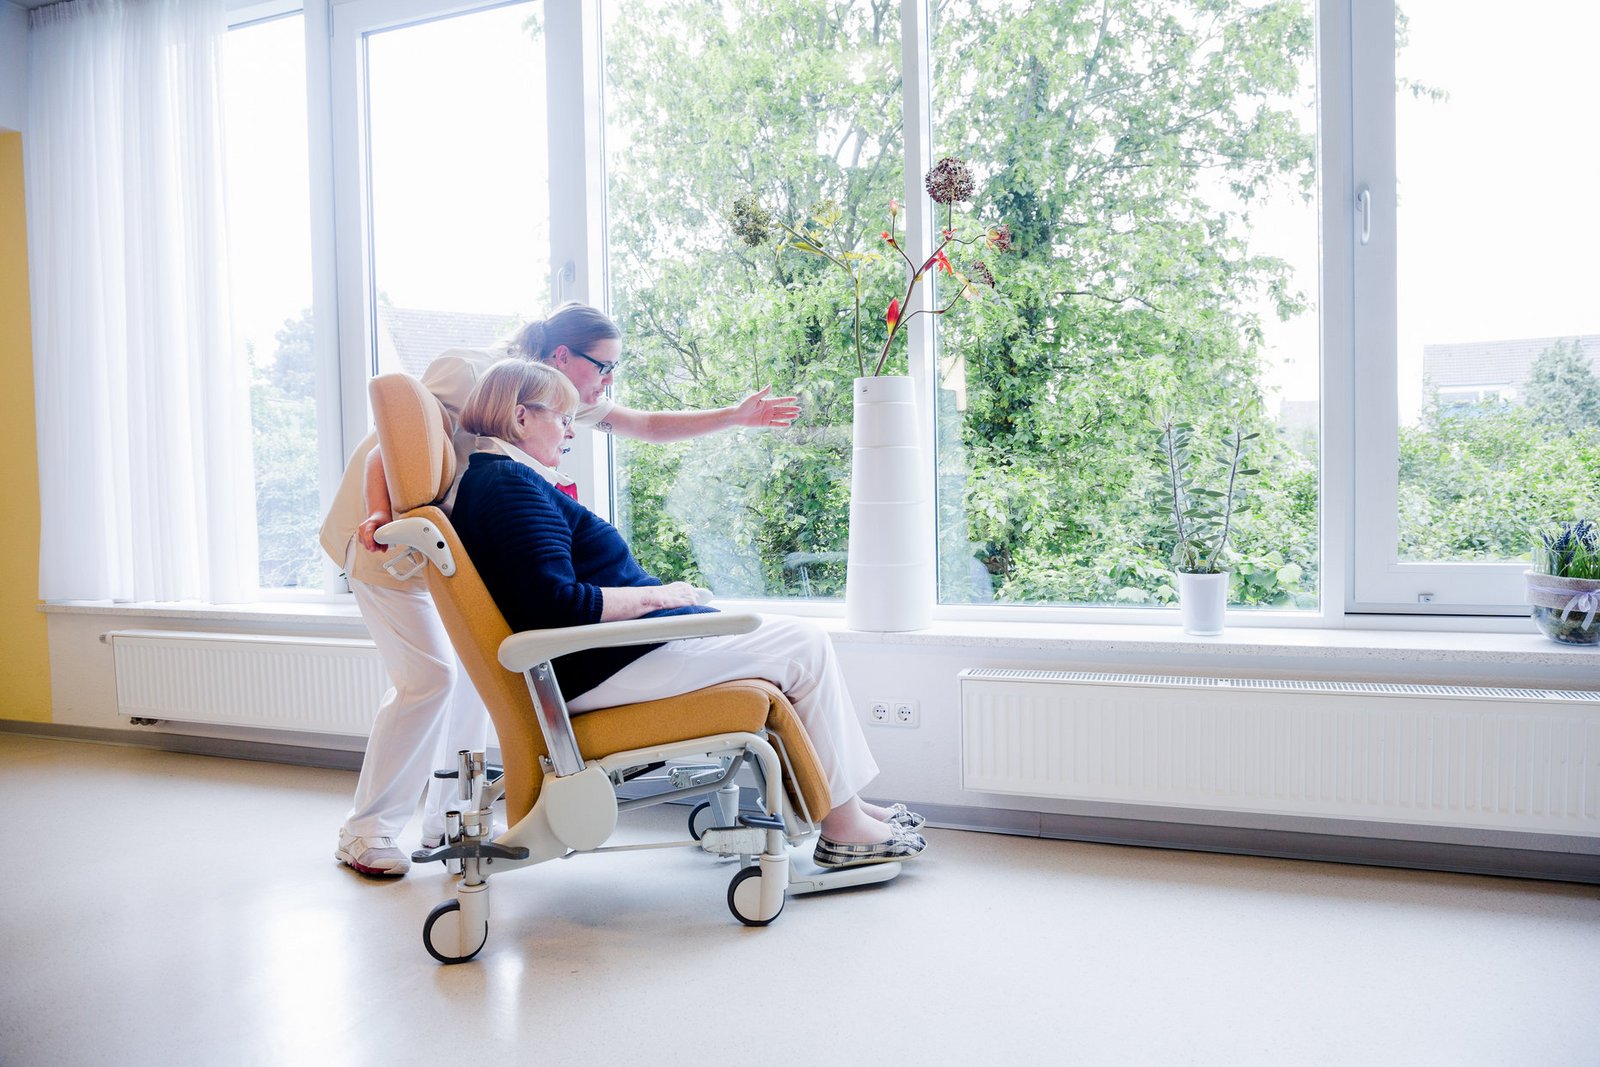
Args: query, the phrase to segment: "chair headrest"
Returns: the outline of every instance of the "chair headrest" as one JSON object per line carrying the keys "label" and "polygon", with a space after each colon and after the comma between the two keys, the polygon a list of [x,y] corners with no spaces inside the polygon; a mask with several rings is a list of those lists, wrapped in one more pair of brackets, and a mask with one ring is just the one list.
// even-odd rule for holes
{"label": "chair headrest", "polygon": [[456,458],[452,441],[453,422],[437,399],[415,379],[398,372],[377,376],[369,382],[369,392],[391,500],[396,516],[439,501],[447,495],[456,476]]}

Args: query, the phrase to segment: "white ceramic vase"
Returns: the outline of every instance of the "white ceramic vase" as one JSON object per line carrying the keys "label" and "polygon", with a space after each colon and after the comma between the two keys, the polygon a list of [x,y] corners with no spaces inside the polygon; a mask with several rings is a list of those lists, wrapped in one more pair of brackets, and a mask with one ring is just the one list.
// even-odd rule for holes
{"label": "white ceramic vase", "polygon": [[846,596],[846,623],[852,630],[895,632],[925,628],[930,624],[933,577],[931,516],[928,511],[913,382],[909,376],[874,376],[855,379],[853,443]]}
{"label": "white ceramic vase", "polygon": [[1198,636],[1211,636],[1223,633],[1230,577],[1228,572],[1209,574],[1178,571],[1177,575],[1182,628],[1186,634]]}

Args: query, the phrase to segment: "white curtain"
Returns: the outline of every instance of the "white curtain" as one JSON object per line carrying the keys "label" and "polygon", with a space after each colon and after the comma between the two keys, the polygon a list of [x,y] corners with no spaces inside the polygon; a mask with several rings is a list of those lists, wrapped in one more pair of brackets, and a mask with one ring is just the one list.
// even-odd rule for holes
{"label": "white curtain", "polygon": [[229,602],[255,597],[256,542],[247,375],[231,353],[220,81],[226,17],[223,0],[73,0],[34,10],[30,16],[29,115],[24,141],[42,510],[41,597],[48,600],[177,601]]}

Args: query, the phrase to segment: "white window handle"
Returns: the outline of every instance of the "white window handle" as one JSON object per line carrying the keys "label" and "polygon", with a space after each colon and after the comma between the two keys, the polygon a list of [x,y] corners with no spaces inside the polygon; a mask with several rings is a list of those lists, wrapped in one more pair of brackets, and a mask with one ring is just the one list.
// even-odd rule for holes
{"label": "white window handle", "polygon": [[1356,201],[1361,220],[1360,231],[1360,244],[1364,246],[1368,244],[1370,239],[1372,215],[1371,208],[1371,193],[1369,188],[1364,186],[1357,194]]}

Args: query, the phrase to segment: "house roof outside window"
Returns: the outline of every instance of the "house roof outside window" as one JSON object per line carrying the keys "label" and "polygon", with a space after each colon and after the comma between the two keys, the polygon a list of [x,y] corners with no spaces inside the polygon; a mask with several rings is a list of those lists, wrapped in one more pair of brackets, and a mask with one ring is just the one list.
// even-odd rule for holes
{"label": "house roof outside window", "polygon": [[1428,386],[1444,392],[1461,392],[1471,390],[1492,390],[1508,400],[1521,395],[1533,364],[1541,354],[1561,342],[1578,343],[1596,371],[1600,374],[1600,334],[1588,334],[1429,345],[1424,345],[1424,379]]}
{"label": "house roof outside window", "polygon": [[460,312],[396,307],[380,305],[378,309],[379,335],[379,364],[386,371],[397,370],[419,378],[429,363],[445,351],[454,348],[484,348],[510,334],[519,322],[515,315]]}

